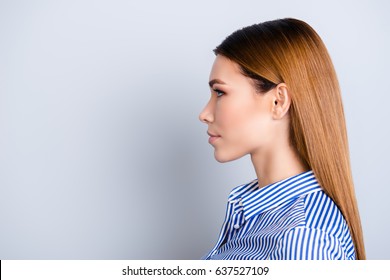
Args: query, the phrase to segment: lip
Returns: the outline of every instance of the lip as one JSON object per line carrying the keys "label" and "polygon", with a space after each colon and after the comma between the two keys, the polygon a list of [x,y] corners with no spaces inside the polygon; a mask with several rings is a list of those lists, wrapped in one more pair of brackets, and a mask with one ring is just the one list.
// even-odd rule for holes
{"label": "lip", "polygon": [[220,136],[209,132],[208,130],[207,133],[210,137],[209,136],[209,141],[207,141],[211,144],[212,144],[220,138]]}

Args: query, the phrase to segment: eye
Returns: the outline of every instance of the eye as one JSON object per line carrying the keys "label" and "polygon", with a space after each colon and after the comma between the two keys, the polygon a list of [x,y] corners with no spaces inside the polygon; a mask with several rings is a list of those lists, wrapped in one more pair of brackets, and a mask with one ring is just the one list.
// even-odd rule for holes
{"label": "eye", "polygon": [[216,93],[217,97],[220,97],[225,94],[223,91],[217,89],[213,89],[214,92]]}

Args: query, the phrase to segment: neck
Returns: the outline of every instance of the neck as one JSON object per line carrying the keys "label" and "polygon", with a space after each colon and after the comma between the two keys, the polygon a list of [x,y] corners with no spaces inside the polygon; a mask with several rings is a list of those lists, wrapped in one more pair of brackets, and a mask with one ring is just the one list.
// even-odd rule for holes
{"label": "neck", "polygon": [[258,181],[259,188],[304,172],[310,169],[300,158],[296,149],[287,144],[284,145],[275,145],[270,149],[266,151],[257,151],[251,154],[251,159],[255,169]]}

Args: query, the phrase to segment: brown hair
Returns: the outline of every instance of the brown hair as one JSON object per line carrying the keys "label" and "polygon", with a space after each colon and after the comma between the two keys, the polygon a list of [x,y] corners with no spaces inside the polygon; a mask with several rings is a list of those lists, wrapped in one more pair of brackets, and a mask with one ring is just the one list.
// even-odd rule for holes
{"label": "brown hair", "polygon": [[296,19],[287,18],[257,24],[240,29],[229,36],[214,50],[215,54],[220,54],[239,64],[244,75],[255,80],[259,92],[265,92],[282,82],[286,84],[291,96],[290,114],[291,118],[290,140],[302,159],[313,171],[319,183],[325,192],[332,198],[343,214],[350,229],[355,248],[357,259],[365,259],[363,236],[351,172],[347,134],[344,113],[338,81],[331,59],[324,44],[318,34],[306,23]]}

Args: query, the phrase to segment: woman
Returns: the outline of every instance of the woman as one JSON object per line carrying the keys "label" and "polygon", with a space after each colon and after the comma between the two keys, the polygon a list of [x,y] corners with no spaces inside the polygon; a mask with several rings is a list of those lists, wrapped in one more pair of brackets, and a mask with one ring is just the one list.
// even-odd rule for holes
{"label": "woman", "polygon": [[236,187],[229,196],[226,217],[217,244],[204,259],[366,259],[361,226],[351,173],[346,128],[339,86],[334,68],[325,46],[316,32],[303,21],[288,18],[256,24],[237,31],[230,35],[214,50],[216,57],[210,76],[211,98],[200,115],[200,120],[208,125],[209,142],[214,148],[216,161],[227,162],[249,154],[258,178],[250,183]]}

